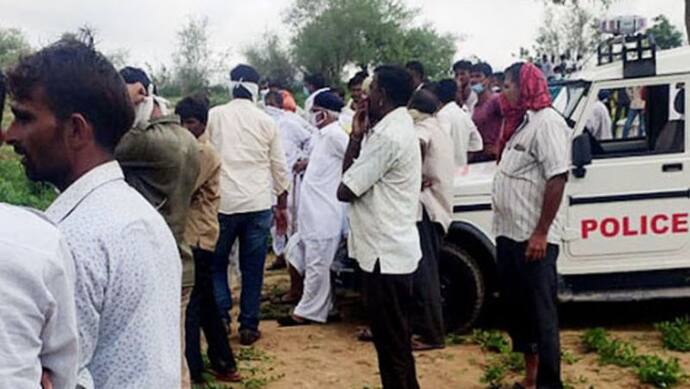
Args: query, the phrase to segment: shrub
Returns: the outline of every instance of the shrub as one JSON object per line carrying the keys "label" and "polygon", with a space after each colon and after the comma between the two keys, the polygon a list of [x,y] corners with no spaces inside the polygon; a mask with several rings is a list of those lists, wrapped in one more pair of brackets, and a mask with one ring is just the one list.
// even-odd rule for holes
{"label": "shrub", "polygon": [[690,323],[687,317],[682,317],[670,322],[668,321],[659,323],[655,325],[656,329],[661,332],[664,347],[670,350],[686,352],[690,350]]}

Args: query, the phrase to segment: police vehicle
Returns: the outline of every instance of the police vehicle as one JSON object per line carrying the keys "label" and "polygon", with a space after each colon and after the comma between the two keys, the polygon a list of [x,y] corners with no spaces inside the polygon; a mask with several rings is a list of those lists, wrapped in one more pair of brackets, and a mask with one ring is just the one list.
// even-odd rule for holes
{"label": "police vehicle", "polygon": [[[690,296],[690,247],[688,214],[690,209],[690,137],[684,114],[687,109],[684,90],[690,79],[690,48],[686,47],[657,52],[652,36],[638,35],[612,39],[598,49],[597,65],[572,76],[562,87],[554,100],[554,106],[567,120],[573,129],[571,157],[572,165],[563,201],[564,231],[558,266],[560,301],[625,301]],[[497,294],[495,240],[491,233],[492,217],[491,187],[496,163],[471,164],[455,177],[454,220],[442,250],[440,267],[446,320],[449,329],[461,330],[470,328],[491,305]],[[613,121],[613,139],[597,140],[585,126],[600,95],[609,97],[608,105]]]}

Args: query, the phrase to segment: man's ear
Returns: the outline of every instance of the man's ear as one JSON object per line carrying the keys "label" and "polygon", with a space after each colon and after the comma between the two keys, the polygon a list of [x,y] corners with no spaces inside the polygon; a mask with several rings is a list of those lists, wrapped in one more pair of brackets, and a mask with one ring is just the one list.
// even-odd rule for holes
{"label": "man's ear", "polygon": [[72,113],[66,123],[65,127],[63,130],[68,146],[73,149],[81,149],[93,143],[95,136],[93,127],[81,113]]}

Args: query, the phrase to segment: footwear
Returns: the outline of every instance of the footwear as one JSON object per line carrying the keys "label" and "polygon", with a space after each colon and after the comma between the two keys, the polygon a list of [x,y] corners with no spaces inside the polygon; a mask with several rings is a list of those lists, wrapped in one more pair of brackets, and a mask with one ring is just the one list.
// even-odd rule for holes
{"label": "footwear", "polygon": [[313,324],[314,322],[310,320],[302,318],[300,318],[301,320],[296,319],[294,315],[286,315],[288,316],[281,317],[277,319],[278,324],[282,327],[289,327],[309,325]]}
{"label": "footwear", "polygon": [[412,350],[415,351],[426,351],[440,349],[446,348],[444,344],[428,344],[418,340],[412,340]]}
{"label": "footwear", "polygon": [[286,260],[281,256],[279,256],[265,269],[268,271],[275,271],[283,269],[285,269],[287,266]]}
{"label": "footwear", "polygon": [[286,293],[272,300],[273,305],[274,304],[283,305],[295,305],[299,302],[299,298],[292,297],[289,293]]}
{"label": "footwear", "polygon": [[373,341],[373,334],[372,334],[370,329],[368,328],[364,328],[359,331],[357,338],[358,340],[364,342],[369,342]]}
{"label": "footwear", "polygon": [[261,332],[257,330],[255,331],[253,330],[243,329],[238,332],[240,333],[239,334],[240,344],[246,346],[252,345],[254,343],[259,340],[261,336]]}
{"label": "footwear", "polygon": [[211,372],[217,381],[235,383],[243,381],[241,376],[237,370],[234,370],[226,372],[217,372],[219,371],[212,370]]}

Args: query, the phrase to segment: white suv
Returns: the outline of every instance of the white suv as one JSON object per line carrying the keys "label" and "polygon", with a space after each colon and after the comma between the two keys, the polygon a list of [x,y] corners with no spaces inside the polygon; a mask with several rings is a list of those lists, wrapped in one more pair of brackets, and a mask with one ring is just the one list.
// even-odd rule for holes
{"label": "white suv", "polygon": [[[565,227],[558,265],[561,301],[622,301],[690,296],[690,247],[688,214],[690,209],[690,135],[684,116],[687,106],[684,89],[690,81],[690,47],[685,47],[656,53],[646,37],[637,37],[599,49],[597,65],[563,82],[553,105],[573,126],[572,167],[562,205],[565,218]],[[473,325],[497,295],[495,241],[491,231],[492,218],[491,185],[496,164],[488,162],[469,166],[456,177],[453,223],[443,249],[440,266],[446,319],[449,329],[466,329]],[[612,120],[613,139],[596,140],[585,127],[599,96],[609,96],[608,106]]]}

